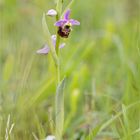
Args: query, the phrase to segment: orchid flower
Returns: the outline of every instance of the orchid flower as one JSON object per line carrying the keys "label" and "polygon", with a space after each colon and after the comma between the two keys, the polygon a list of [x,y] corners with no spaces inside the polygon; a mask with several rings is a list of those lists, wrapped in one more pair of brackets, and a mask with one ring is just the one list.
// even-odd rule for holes
{"label": "orchid flower", "polygon": [[[45,43],[44,47],[38,50],[37,51],[38,54],[48,54],[50,50],[50,47],[46,44]],[[53,35],[51,36],[52,42],[55,48],[56,42],[56,35]],[[63,44],[60,44],[59,48],[63,48],[65,45],[65,43],[61,43]]]}
{"label": "orchid flower", "polygon": [[54,25],[58,27],[58,33],[61,37],[68,38],[69,34],[71,31],[71,27],[74,25],[80,25],[80,22],[74,19],[70,19],[70,10],[67,10],[64,15],[64,18],[59,20],[60,21],[57,21]]}

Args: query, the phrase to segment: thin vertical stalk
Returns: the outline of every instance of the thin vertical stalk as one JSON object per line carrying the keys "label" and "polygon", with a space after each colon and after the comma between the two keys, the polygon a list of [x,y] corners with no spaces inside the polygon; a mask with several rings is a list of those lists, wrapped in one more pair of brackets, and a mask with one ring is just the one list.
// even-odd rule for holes
{"label": "thin vertical stalk", "polygon": [[[57,32],[56,30],[57,37],[56,40],[56,45],[55,47],[58,61],[58,65],[56,65],[57,77],[57,89],[55,101],[55,116],[56,114],[55,118],[56,116],[55,122],[56,126],[55,130],[56,140],[62,140],[63,129],[64,121],[64,97],[62,93],[64,93],[59,89],[61,89],[60,86],[60,67],[61,63],[60,65],[59,51],[60,41],[60,37]],[[56,16],[56,20],[57,22],[60,18],[61,13],[62,9],[62,5],[63,1],[62,0],[58,0],[56,8],[58,15]]]}
{"label": "thin vertical stalk", "polygon": [[56,49],[56,53],[58,57],[57,56],[58,61],[58,65],[56,65],[57,77],[57,89],[55,101],[55,112],[56,118],[55,120],[56,126],[55,130],[56,128],[55,132],[56,130],[55,134],[56,132],[55,136],[56,134],[56,140],[62,140],[63,127],[64,119],[64,104],[63,106],[64,102],[64,99],[63,94],[61,98],[61,92],[58,91],[58,87],[60,86],[60,65],[59,50],[60,38],[57,34]]}
{"label": "thin vertical stalk", "polygon": [[57,87],[60,82],[60,64],[59,51],[60,39],[59,35],[57,35],[56,44],[56,52],[58,61],[58,65],[56,66],[57,72]]}
{"label": "thin vertical stalk", "polygon": [[59,51],[60,39],[59,35],[57,33],[56,45],[56,53],[59,57]]}
{"label": "thin vertical stalk", "polygon": [[[57,87],[60,82],[60,65],[59,52],[60,38],[60,37],[57,32],[58,28],[56,31],[57,36],[56,39],[56,44],[55,49],[56,47],[56,53],[58,57],[58,64],[56,68],[57,70]],[[62,4],[60,4],[60,1],[61,0],[58,0],[57,7],[56,5],[57,11],[58,13],[56,17],[56,21],[58,21],[60,17],[62,7]],[[60,5],[61,5],[60,7],[59,5]],[[59,8],[58,9],[58,7],[59,7]]]}

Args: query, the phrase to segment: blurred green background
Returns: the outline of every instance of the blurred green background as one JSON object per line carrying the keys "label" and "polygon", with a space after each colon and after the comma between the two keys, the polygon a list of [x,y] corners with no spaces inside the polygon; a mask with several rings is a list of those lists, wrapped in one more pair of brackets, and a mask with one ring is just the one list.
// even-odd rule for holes
{"label": "blurred green background", "polygon": [[[140,140],[140,1],[138,0],[80,0],[75,0],[72,9],[71,17],[81,22],[80,26],[74,27],[69,39],[63,40],[67,44],[65,48],[61,49],[61,76],[66,75],[67,78],[65,90],[65,121],[64,140]],[[43,139],[48,135],[54,133],[54,100],[56,84],[56,74],[55,67],[50,54],[46,55],[40,55],[36,54],[36,50],[42,47],[45,42],[45,38],[43,32],[41,22],[43,12],[47,12],[50,8],[55,8],[54,0],[0,0],[0,140],[6,140],[6,136],[10,140],[34,140]],[[53,25],[55,20],[48,16],[47,21],[53,35],[56,29]],[[65,7],[71,0],[64,0]],[[10,132],[11,127],[13,127],[12,131]]]}

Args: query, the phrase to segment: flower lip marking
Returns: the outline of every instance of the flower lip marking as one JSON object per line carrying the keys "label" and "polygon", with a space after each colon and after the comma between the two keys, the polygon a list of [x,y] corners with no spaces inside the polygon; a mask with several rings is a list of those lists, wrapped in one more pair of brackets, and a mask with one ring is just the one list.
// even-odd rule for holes
{"label": "flower lip marking", "polygon": [[65,18],[61,19],[55,23],[55,26],[59,27],[58,28],[58,33],[61,37],[65,38],[69,38],[68,37],[71,31],[71,27],[74,25],[80,25],[80,22],[76,20],[72,19],[69,18],[70,14],[70,10],[67,10],[65,14],[64,13],[64,17]]}
{"label": "flower lip marking", "polygon": [[65,29],[69,29],[70,27],[70,25],[65,25],[64,27]]}

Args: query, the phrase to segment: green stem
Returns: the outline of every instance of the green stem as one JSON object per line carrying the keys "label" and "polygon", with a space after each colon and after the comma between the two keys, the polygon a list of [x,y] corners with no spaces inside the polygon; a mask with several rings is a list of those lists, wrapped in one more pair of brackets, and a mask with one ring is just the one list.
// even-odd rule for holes
{"label": "green stem", "polygon": [[[55,45],[56,52],[58,59],[58,65],[56,66],[57,72],[57,87],[60,81],[60,65],[59,52],[60,38],[60,37],[57,33],[58,28],[56,31],[57,36],[56,39],[56,47]],[[58,21],[60,16],[59,13],[56,17],[56,21]]]}
{"label": "green stem", "polygon": [[59,49],[60,41],[60,37],[57,33],[56,45],[56,53],[58,57],[59,55]]}
{"label": "green stem", "polygon": [[58,65],[56,66],[57,76],[57,87],[59,85],[60,81],[60,60],[58,56]]}
{"label": "green stem", "polygon": [[60,80],[60,64],[59,53],[60,39],[59,35],[57,34],[56,42],[56,46],[55,49],[56,47],[56,52],[58,61],[58,65],[56,66],[57,72],[57,86],[59,84]]}
{"label": "green stem", "polygon": [[[56,135],[55,133],[56,137],[56,140],[62,140],[63,129],[64,117],[64,101],[63,97],[64,99],[63,95],[61,99],[60,96],[61,98],[59,91],[56,95],[56,99],[55,101],[56,107],[55,105],[56,119],[55,121],[56,125],[56,129],[55,127],[56,131],[55,129],[56,133],[55,131]],[[57,32],[56,30],[57,37],[56,40],[56,46],[55,46],[57,57],[58,64],[56,65],[57,77],[57,90],[58,90],[60,82],[60,64],[59,51],[60,41],[60,37]],[[59,20],[61,15],[62,7],[63,0],[58,0],[57,3],[56,9],[58,14],[57,13],[56,20],[57,21]]]}
{"label": "green stem", "polygon": [[[63,129],[62,131],[63,128],[59,127],[62,126],[64,121],[62,121],[63,114],[62,116],[63,110],[64,108],[59,107],[59,103],[61,99],[61,103],[62,105],[64,101],[62,100],[64,99],[59,98],[60,94],[59,96],[60,93],[58,92],[56,96],[55,102],[56,106],[55,108],[56,114],[56,121],[55,119],[56,127],[56,140],[62,140],[62,133]],[[56,65],[57,79],[57,89],[58,89],[60,82],[60,64],[59,51],[60,41],[60,37],[57,33],[56,41],[56,45],[55,48],[57,56],[57,60],[58,64]],[[56,20],[60,19],[58,17],[60,16],[57,16],[56,19]]]}
{"label": "green stem", "polygon": [[[56,101],[55,102],[56,106],[55,111],[56,109],[56,123],[55,121],[56,125],[56,140],[62,140],[62,135],[63,131],[62,133],[63,130],[59,128],[61,127],[59,125],[61,124],[62,126],[63,124],[64,121],[61,120],[64,119],[60,117],[64,116],[62,114],[62,110],[65,108],[60,109],[58,105],[58,103],[60,100],[58,96],[56,94]],[[57,77],[57,88],[59,86],[60,82],[60,64],[59,51],[60,39],[59,35],[57,35],[56,46],[56,52],[58,61],[58,65],[56,65]],[[62,98],[61,100],[61,104],[63,104],[64,100]],[[62,122],[62,125],[61,123],[59,122]]]}

